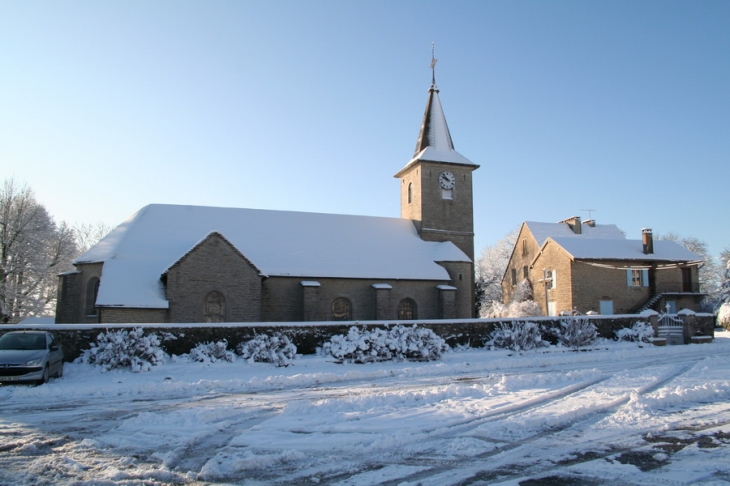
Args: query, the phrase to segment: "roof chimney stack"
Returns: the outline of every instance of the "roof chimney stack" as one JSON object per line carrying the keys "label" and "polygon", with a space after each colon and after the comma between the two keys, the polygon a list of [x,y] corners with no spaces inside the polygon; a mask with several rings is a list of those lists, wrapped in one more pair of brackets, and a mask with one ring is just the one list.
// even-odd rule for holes
{"label": "roof chimney stack", "polygon": [[586,220],[582,223],[590,227],[595,227],[596,223],[594,219],[590,219]]}
{"label": "roof chimney stack", "polygon": [[645,228],[642,229],[642,233],[643,253],[648,255],[653,253],[653,236],[652,229]]}
{"label": "roof chimney stack", "polygon": [[564,223],[568,225],[573,232],[578,235],[582,234],[581,218],[578,216],[574,216],[572,217],[560,222],[560,223]]}

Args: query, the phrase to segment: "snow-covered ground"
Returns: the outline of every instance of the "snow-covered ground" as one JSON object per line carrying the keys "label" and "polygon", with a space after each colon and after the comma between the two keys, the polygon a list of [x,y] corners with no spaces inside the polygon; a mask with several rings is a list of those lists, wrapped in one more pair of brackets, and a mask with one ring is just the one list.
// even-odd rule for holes
{"label": "snow-covered ground", "polygon": [[581,352],[558,348],[517,354],[505,351],[467,350],[448,352],[440,361],[420,363],[337,364],[322,356],[304,356],[287,369],[265,364],[169,362],[142,373],[115,371],[104,373],[90,365],[67,364],[64,377],[42,386],[0,386],[0,484],[216,484],[463,485],[494,484],[517,485],[612,484],[639,485],[730,484],[730,333],[720,331],[712,344],[660,347],[627,343],[603,342]]}

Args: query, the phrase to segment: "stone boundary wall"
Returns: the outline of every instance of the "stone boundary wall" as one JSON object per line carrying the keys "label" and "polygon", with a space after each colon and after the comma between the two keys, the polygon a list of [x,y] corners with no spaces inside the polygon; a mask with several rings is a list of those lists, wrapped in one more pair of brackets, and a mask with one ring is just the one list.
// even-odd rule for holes
{"label": "stone boundary wall", "polygon": [[[629,328],[636,322],[651,322],[656,330],[656,316],[626,315],[607,316],[553,317],[538,317],[498,319],[417,320],[413,321],[361,321],[289,323],[266,322],[262,323],[139,324],[20,324],[0,326],[0,335],[8,331],[27,330],[48,330],[56,335],[63,348],[66,361],[74,361],[102,332],[143,327],[147,334],[154,333],[159,336],[164,350],[169,354],[179,355],[188,353],[197,343],[212,342],[227,339],[229,349],[233,349],[241,343],[249,340],[258,334],[271,334],[279,332],[288,336],[297,347],[297,352],[301,354],[314,354],[317,348],[336,334],[346,334],[351,326],[363,328],[382,328],[397,325],[411,326],[415,324],[432,330],[452,347],[461,346],[482,347],[497,324],[519,321],[528,321],[552,327],[558,326],[561,320],[587,318],[597,326],[600,337],[613,339],[615,331],[622,328]],[[714,336],[714,316],[710,314],[686,314],[680,316],[685,322],[685,333],[691,336]]]}

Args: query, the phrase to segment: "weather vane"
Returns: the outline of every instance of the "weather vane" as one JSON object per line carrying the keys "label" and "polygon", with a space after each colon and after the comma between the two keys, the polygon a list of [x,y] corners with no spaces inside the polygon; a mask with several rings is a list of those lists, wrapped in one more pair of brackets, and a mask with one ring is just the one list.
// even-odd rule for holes
{"label": "weather vane", "polygon": [[436,83],[435,82],[435,68],[436,64],[439,60],[435,58],[434,52],[435,48],[435,43],[432,43],[432,58],[431,62],[430,67],[432,70],[432,84],[435,88]]}

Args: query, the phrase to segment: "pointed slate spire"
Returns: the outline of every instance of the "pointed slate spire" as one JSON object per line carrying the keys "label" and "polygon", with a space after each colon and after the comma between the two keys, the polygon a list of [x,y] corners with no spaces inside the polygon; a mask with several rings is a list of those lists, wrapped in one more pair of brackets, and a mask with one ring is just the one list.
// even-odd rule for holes
{"label": "pointed slate spire", "polygon": [[456,152],[443,111],[439,97],[439,90],[435,81],[435,67],[437,60],[433,55],[433,46],[432,49],[432,60],[431,64],[432,74],[432,84],[429,90],[429,95],[414,155],[409,164],[419,160],[474,165],[469,159]]}

